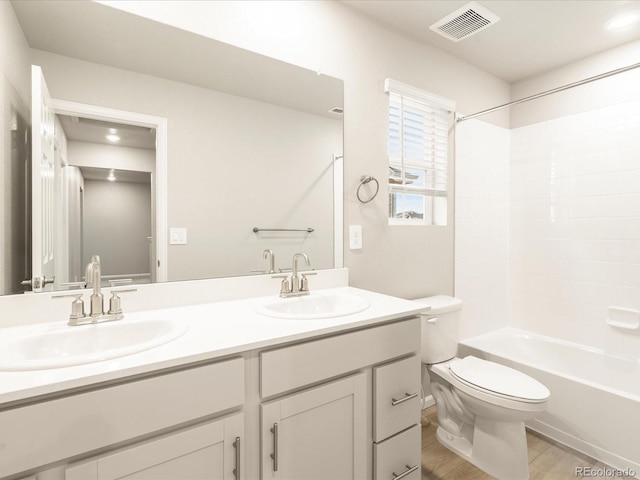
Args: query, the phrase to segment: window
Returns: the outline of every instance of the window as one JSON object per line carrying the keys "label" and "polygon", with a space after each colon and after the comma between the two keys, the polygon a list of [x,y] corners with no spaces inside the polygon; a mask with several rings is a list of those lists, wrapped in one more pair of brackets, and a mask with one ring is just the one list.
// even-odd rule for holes
{"label": "window", "polygon": [[388,139],[389,171],[389,224],[438,225],[447,225],[448,142],[448,132],[451,115],[455,108],[453,101],[420,90],[387,78],[385,82],[385,90],[389,95]]}

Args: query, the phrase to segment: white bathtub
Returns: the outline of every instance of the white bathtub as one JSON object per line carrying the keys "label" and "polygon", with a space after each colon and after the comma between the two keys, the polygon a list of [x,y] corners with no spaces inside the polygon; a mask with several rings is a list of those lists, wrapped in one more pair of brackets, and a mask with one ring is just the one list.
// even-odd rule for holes
{"label": "white bathtub", "polygon": [[588,455],[614,468],[634,470],[636,476],[640,475],[640,361],[609,355],[600,350],[510,328],[506,328],[460,342],[459,356],[473,355],[510,366],[524,372],[546,385],[551,392],[547,412],[527,424],[532,429]]}

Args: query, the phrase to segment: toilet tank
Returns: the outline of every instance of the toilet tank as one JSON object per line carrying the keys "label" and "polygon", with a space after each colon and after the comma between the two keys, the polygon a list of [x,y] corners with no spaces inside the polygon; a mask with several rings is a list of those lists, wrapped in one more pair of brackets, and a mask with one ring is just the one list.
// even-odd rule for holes
{"label": "toilet tank", "polygon": [[431,306],[430,310],[421,313],[421,341],[422,363],[432,364],[446,361],[455,357],[457,352],[459,327],[462,307],[462,301],[454,297],[442,295],[418,299],[414,301]]}

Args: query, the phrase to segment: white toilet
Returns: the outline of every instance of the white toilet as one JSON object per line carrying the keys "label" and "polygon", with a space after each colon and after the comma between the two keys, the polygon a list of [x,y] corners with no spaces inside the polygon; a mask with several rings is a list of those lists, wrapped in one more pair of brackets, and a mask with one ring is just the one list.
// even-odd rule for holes
{"label": "white toilet", "polygon": [[545,411],[550,392],[544,385],[521,372],[499,364],[470,356],[461,359],[456,357],[462,300],[442,295],[415,300],[432,307],[422,315],[422,362],[426,364],[430,379],[430,389],[436,403],[438,421],[437,438],[445,446],[482,470],[500,480],[524,480],[529,478],[527,445],[524,422]]}

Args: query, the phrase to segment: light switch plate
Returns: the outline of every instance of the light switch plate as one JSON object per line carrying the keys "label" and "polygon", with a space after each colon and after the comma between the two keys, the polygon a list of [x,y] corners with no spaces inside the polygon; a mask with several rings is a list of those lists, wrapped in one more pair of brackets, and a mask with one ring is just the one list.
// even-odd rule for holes
{"label": "light switch plate", "polygon": [[187,244],[187,228],[179,228],[171,227],[170,230],[170,239],[169,243],[172,245],[183,245]]}
{"label": "light switch plate", "polygon": [[349,225],[349,243],[350,249],[354,250],[358,249],[362,249],[362,225]]}

